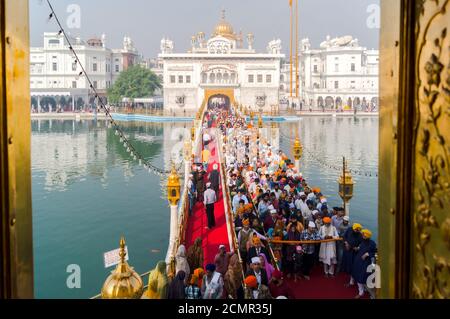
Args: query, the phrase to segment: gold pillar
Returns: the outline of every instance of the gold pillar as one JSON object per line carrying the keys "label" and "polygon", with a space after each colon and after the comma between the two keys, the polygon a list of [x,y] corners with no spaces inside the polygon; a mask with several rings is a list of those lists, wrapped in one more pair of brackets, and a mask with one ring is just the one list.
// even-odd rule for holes
{"label": "gold pillar", "polygon": [[31,132],[30,117],[29,62],[29,31],[28,0],[0,0],[0,36],[1,40],[0,53],[0,146],[0,205],[1,209],[0,232],[1,261],[0,266],[0,298],[33,298],[33,256],[32,233],[30,141]]}

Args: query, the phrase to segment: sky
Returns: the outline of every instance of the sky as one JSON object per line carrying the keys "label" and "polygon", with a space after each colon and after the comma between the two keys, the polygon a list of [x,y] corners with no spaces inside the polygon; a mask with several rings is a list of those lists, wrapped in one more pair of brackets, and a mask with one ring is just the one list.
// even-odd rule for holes
{"label": "sky", "polygon": [[[123,37],[127,35],[131,37],[140,54],[147,58],[156,57],[160,50],[160,41],[164,36],[174,41],[174,52],[186,52],[190,47],[191,36],[203,30],[208,38],[220,19],[222,9],[226,9],[226,20],[231,23],[236,33],[242,30],[243,34],[254,33],[254,48],[259,52],[265,52],[268,42],[274,39],[281,39],[283,52],[288,54],[289,46],[289,13],[289,0],[113,0],[50,0],[65,30],[74,36],[79,36],[85,40],[106,34],[107,48],[122,48]],[[370,49],[378,49],[379,33],[379,0],[299,0],[299,38],[308,37],[314,47],[318,47],[328,34],[332,37],[350,35],[359,40],[360,44]],[[29,0],[30,8],[31,46],[43,46],[43,32],[58,31],[55,20],[47,20],[50,12],[46,0]]]}

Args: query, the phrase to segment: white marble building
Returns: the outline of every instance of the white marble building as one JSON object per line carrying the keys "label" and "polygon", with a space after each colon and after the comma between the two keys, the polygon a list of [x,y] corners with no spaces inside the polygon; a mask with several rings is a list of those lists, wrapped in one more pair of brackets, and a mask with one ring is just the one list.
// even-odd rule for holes
{"label": "white marble building", "polygon": [[[92,102],[92,91],[85,77],[79,75],[81,71],[80,65],[75,62],[75,58],[68,45],[63,35],[56,33],[44,33],[44,47],[31,47],[30,52],[30,80],[31,94],[39,103],[39,99],[45,96],[72,98],[74,108],[77,101],[81,98],[85,104]],[[124,37],[123,48],[112,50],[106,47],[106,37],[104,34],[100,39],[96,38],[84,41],[79,38],[71,38],[72,45],[87,73],[101,96],[106,94],[106,90],[111,87],[122,71],[139,62],[139,56],[130,37]]]}
{"label": "white marble building", "polygon": [[207,39],[204,33],[200,32],[191,38],[191,49],[186,53],[174,53],[174,44],[170,39],[161,40],[161,52],[158,58],[163,61],[164,105],[165,110],[171,112],[194,111],[215,96],[222,93],[233,103],[240,103],[256,110],[262,109],[270,111],[271,105],[277,105],[279,101],[279,93],[281,60],[285,57],[281,52],[281,40],[270,41],[266,53],[257,53],[253,47],[254,37],[250,32],[247,36],[247,44],[245,48],[242,32],[236,34],[231,25],[226,21],[224,12],[221,21],[215,26],[211,38]]}
{"label": "white marble building", "polygon": [[[327,37],[326,41],[322,42],[319,49],[312,49],[309,39],[303,39],[300,43],[299,66],[300,70],[299,89],[299,101],[303,104],[304,109],[310,106],[314,108],[340,109],[341,108],[350,109],[356,106],[360,109],[366,109],[366,106],[378,108],[378,71],[379,65],[378,50],[370,50],[360,45],[358,40],[350,36],[331,39]],[[290,73],[289,64],[283,64],[280,89],[285,97],[289,97],[289,85]]]}

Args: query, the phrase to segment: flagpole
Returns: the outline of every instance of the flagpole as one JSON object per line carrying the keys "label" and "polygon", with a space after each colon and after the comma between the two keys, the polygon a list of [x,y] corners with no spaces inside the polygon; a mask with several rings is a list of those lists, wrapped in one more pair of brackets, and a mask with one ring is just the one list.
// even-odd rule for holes
{"label": "flagpole", "polygon": [[296,1],[295,6],[295,16],[296,14],[295,21],[296,24],[295,29],[295,37],[296,57],[296,91],[295,89],[296,94],[296,98],[300,97],[299,96],[299,49],[298,45],[299,41],[298,32],[298,0],[294,0]]}
{"label": "flagpole", "polygon": [[292,59],[293,51],[293,13],[292,0],[290,0],[290,96],[292,100],[293,94],[293,63]]}

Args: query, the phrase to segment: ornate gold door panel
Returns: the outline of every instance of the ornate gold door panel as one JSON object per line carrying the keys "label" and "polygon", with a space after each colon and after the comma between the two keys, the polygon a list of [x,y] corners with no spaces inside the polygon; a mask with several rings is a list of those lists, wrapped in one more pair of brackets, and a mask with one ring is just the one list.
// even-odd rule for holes
{"label": "ornate gold door panel", "polygon": [[416,42],[416,73],[414,145],[414,165],[413,170],[414,182],[413,205],[413,225],[411,241],[413,245],[412,256],[412,297],[419,298],[450,298],[450,138],[450,0],[422,1],[417,1]]}
{"label": "ornate gold door panel", "polygon": [[380,127],[379,242],[382,278],[381,297],[395,298],[450,298],[450,106],[450,0],[382,0],[382,20],[380,56]]}

